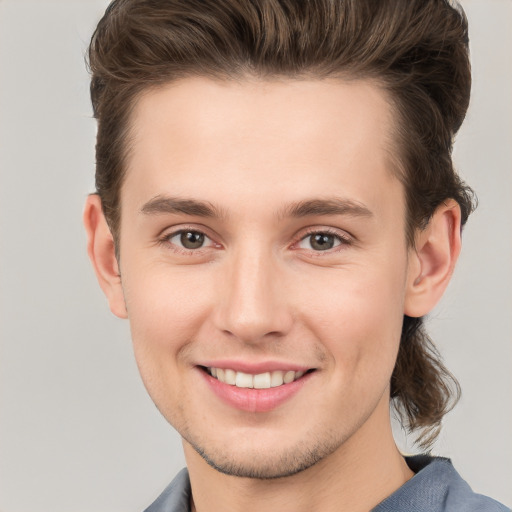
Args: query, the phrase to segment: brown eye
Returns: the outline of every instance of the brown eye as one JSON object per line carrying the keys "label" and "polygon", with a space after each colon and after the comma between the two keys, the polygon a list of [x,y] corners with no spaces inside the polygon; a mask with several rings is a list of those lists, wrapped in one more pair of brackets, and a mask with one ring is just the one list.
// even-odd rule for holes
{"label": "brown eye", "polygon": [[335,236],[330,234],[322,233],[317,233],[309,236],[310,240],[310,245],[312,249],[319,251],[323,251],[331,249],[336,245],[337,240]]}
{"label": "brown eye", "polygon": [[199,255],[204,252],[201,250],[216,249],[222,248],[219,244],[217,244],[204,233],[198,230],[185,228],[174,231],[163,236],[159,241],[165,247],[169,248],[176,253],[186,256]]}
{"label": "brown eye", "polygon": [[342,234],[338,235],[333,233],[320,231],[311,233],[301,239],[298,244],[298,248],[318,252],[327,251],[342,245],[350,245],[350,240],[346,239]]}
{"label": "brown eye", "polygon": [[196,249],[201,248],[204,244],[205,239],[205,235],[202,233],[194,231],[184,231],[179,235],[179,239],[182,246],[187,249]]}

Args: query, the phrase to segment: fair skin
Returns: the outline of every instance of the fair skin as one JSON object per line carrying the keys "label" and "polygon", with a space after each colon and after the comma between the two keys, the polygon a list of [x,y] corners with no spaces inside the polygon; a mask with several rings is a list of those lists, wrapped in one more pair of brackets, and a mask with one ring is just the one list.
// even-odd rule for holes
{"label": "fair skin", "polygon": [[314,511],[368,511],[413,476],[392,440],[389,412],[389,383],[399,344],[403,315],[421,316],[429,312],[441,296],[449,280],[460,248],[460,211],[452,200],[440,206],[426,229],[416,235],[416,248],[407,247],[405,232],[405,204],[402,184],[394,176],[389,157],[393,117],[384,92],[371,82],[331,80],[215,81],[195,76],[145,93],[138,101],[132,119],[133,138],[121,194],[120,261],[116,261],[113,242],[96,195],[88,197],[84,215],[89,242],[89,254],[113,313],[130,321],[135,355],[145,386],[161,413],[181,434],[191,479],[194,510],[309,512]]}

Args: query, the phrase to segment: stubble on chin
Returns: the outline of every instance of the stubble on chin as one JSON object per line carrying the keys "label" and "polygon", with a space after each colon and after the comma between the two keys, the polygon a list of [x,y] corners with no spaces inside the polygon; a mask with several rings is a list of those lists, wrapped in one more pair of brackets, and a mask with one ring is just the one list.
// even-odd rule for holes
{"label": "stubble on chin", "polygon": [[237,449],[237,444],[235,439],[229,450],[221,452],[213,447],[205,447],[206,443],[194,442],[183,435],[184,439],[207,464],[219,472],[229,476],[264,480],[284,478],[292,476],[310,468],[333,453],[343,444],[344,440],[338,438],[339,432],[337,437],[332,434],[323,439],[311,439],[307,441],[302,441],[293,447],[285,449],[280,453],[272,452],[265,454],[264,447],[247,450],[243,453]]}

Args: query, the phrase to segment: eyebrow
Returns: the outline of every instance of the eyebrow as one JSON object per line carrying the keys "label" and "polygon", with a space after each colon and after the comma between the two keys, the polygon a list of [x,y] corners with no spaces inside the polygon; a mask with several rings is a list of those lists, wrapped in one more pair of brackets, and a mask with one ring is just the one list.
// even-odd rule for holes
{"label": "eyebrow", "polygon": [[223,216],[222,212],[211,203],[191,199],[163,196],[158,195],[144,204],[140,210],[142,214],[150,215],[167,214],[173,214],[177,213],[194,216],[213,218],[218,218]]}
{"label": "eyebrow", "polygon": [[279,217],[298,217],[296,218],[311,216],[336,215],[344,215],[358,217],[372,217],[373,213],[364,205],[360,203],[351,200],[338,198],[330,198],[326,199],[314,199],[297,202],[286,206],[280,213]]}
{"label": "eyebrow", "polygon": [[[338,198],[329,198],[327,199],[312,199],[295,202],[285,206],[278,214],[279,218],[293,217],[298,218],[312,216],[335,215],[345,215],[357,217],[372,217],[373,213],[363,204],[350,200]],[[218,218],[225,217],[224,213],[212,203],[193,199],[181,198],[160,195],[153,198],[144,204],[140,210],[142,214],[148,215],[171,214],[182,214],[210,218]]]}

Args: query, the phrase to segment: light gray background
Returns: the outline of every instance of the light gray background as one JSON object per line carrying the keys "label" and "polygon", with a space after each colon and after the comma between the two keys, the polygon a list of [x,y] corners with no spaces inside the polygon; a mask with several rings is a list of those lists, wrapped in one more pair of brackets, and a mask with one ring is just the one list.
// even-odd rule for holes
{"label": "light gray background", "polygon": [[[157,413],[141,385],[132,356],[127,323],[111,316],[86,257],[81,211],[86,194],[93,190],[95,124],[91,117],[83,55],[92,30],[107,4],[106,0],[76,0],[44,1],[0,0],[0,491],[0,512],[142,511],[184,464],[179,438]],[[512,505],[512,342],[512,200],[512,31],[512,2],[508,0],[464,0],[463,4],[470,20],[474,82],[471,109],[456,146],[456,161],[461,173],[478,192],[481,205],[465,229],[463,255],[448,294],[433,315],[429,325],[448,365],[460,380],[464,394],[461,403],[446,419],[444,431],[434,451],[450,457],[475,490]]]}

